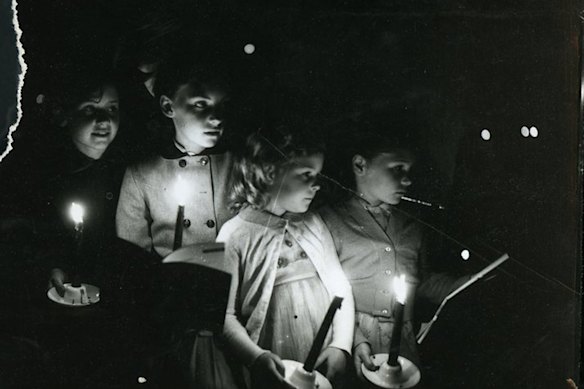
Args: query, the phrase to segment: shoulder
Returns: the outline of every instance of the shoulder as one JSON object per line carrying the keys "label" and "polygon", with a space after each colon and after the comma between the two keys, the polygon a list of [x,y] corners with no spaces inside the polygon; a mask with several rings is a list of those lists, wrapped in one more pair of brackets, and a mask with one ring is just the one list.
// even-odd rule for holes
{"label": "shoulder", "polygon": [[232,218],[223,224],[216,239],[217,242],[228,242],[237,241],[249,237],[249,225],[250,223],[241,218],[241,216],[237,215]]}

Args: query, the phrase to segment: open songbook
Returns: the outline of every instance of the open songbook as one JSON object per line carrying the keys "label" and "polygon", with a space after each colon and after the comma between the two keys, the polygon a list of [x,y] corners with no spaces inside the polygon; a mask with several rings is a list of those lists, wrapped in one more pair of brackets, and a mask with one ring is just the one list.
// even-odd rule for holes
{"label": "open songbook", "polygon": [[417,343],[421,344],[429,332],[434,322],[436,322],[440,313],[448,301],[455,297],[455,296],[474,283],[483,277],[488,273],[500,265],[504,262],[509,258],[508,254],[503,254],[502,256],[492,263],[487,266],[479,272],[473,275],[469,280],[446,296],[436,311],[432,319],[427,323],[422,323],[420,330],[417,336]]}

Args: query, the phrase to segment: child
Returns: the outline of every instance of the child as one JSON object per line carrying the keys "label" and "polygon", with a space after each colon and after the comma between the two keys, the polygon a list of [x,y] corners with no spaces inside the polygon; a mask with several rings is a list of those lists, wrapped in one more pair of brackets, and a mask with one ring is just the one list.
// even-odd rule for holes
{"label": "child", "polygon": [[361,363],[371,370],[376,369],[370,355],[388,352],[393,326],[392,308],[395,300],[391,282],[395,276],[405,275],[408,286],[400,354],[418,364],[415,338],[412,325],[413,303],[415,295],[428,298],[438,303],[459,283],[467,279],[456,280],[446,275],[428,274],[423,247],[422,226],[396,208],[412,183],[409,174],[415,160],[411,140],[403,133],[409,124],[409,118],[396,114],[383,121],[361,121],[362,128],[351,128],[356,135],[345,149],[348,153],[346,161],[351,170],[353,192],[343,201],[332,206],[325,206],[319,212],[332,234],[343,269],[352,286],[356,309],[356,324],[353,349],[355,370],[361,376]]}
{"label": "child", "polygon": [[183,245],[214,241],[221,225],[231,216],[227,207],[226,190],[232,163],[231,153],[220,153],[215,149],[225,130],[224,106],[228,98],[228,89],[217,68],[203,63],[195,66],[189,63],[174,64],[169,62],[159,70],[155,87],[155,93],[166,121],[172,123],[172,136],[159,154],[152,157],[127,169],[122,185],[116,220],[117,233],[119,237],[164,257],[173,251],[178,205],[184,205]]}
{"label": "child", "polygon": [[326,376],[332,380],[344,371],[346,354],[350,353],[353,331],[353,301],[350,287],[341,270],[330,234],[320,217],[307,211],[319,188],[317,180],[324,158],[322,148],[315,144],[304,134],[292,132],[283,127],[269,132],[261,131],[248,137],[246,154],[236,163],[232,200],[239,214],[224,225],[217,239],[226,242],[226,261],[232,265],[233,282],[224,331],[226,340],[239,360],[251,370],[252,386],[261,385],[267,388],[292,387],[284,382],[284,368],[280,358],[304,362],[330,302],[335,295],[344,297],[341,310],[337,312],[317,364],[326,366]]}

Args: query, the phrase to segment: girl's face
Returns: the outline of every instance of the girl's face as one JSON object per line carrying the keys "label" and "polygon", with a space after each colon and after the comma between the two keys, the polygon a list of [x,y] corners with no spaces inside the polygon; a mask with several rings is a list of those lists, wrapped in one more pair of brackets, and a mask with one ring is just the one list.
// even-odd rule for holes
{"label": "girl's face", "polygon": [[407,193],[407,189],[412,183],[409,177],[409,173],[414,161],[412,154],[404,150],[398,150],[391,152],[379,154],[368,160],[359,155],[354,156],[353,161],[353,170],[356,182],[356,189],[366,201],[375,206],[381,203],[396,205],[401,201],[401,197]]}
{"label": "girl's face", "polygon": [[163,95],[159,101],[164,115],[172,119],[174,124],[176,135],[176,140],[189,151],[199,153],[208,148],[212,148],[216,145],[223,134],[224,126],[223,108],[227,98],[226,88],[218,86],[203,85],[202,87],[195,87],[190,84],[185,84],[179,88],[172,99]]}
{"label": "girl's face", "polygon": [[116,88],[111,85],[105,85],[99,88],[74,108],[69,117],[67,124],[73,142],[78,150],[87,156],[93,159],[99,159],[117,135],[119,124],[119,109],[118,94]]}
{"label": "girl's face", "polygon": [[280,216],[286,212],[298,213],[302,213],[306,212],[320,187],[316,182],[317,178],[323,167],[324,156],[321,152],[307,156],[299,157],[294,158],[284,166],[278,174],[271,187],[270,192],[270,201],[265,209]]}

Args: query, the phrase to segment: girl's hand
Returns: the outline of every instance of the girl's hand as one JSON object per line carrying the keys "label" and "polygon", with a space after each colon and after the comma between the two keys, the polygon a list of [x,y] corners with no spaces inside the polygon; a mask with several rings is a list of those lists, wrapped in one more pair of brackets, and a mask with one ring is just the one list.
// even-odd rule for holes
{"label": "girl's hand", "polygon": [[49,288],[53,287],[54,286],[58,294],[62,297],[64,297],[64,296],[66,289],[64,285],[65,280],[66,282],[67,276],[61,269],[56,268],[51,271],[51,274],[49,282]]}
{"label": "girl's hand", "polygon": [[346,365],[346,360],[345,353],[341,349],[333,347],[329,347],[322,351],[317,360],[315,366],[316,368],[323,364],[326,364],[326,378],[331,382],[335,380],[338,376],[344,372]]}
{"label": "girl's hand", "polygon": [[369,344],[364,342],[357,346],[354,350],[353,354],[353,358],[356,374],[363,380],[363,374],[361,368],[361,364],[365,365],[366,368],[371,371],[376,371],[379,367],[374,364],[371,355],[371,348]]}
{"label": "girl's hand", "polygon": [[281,360],[277,355],[267,351],[258,357],[251,367],[252,388],[264,388],[269,389],[273,388],[282,389],[294,389],[295,387],[285,381],[285,368]]}

